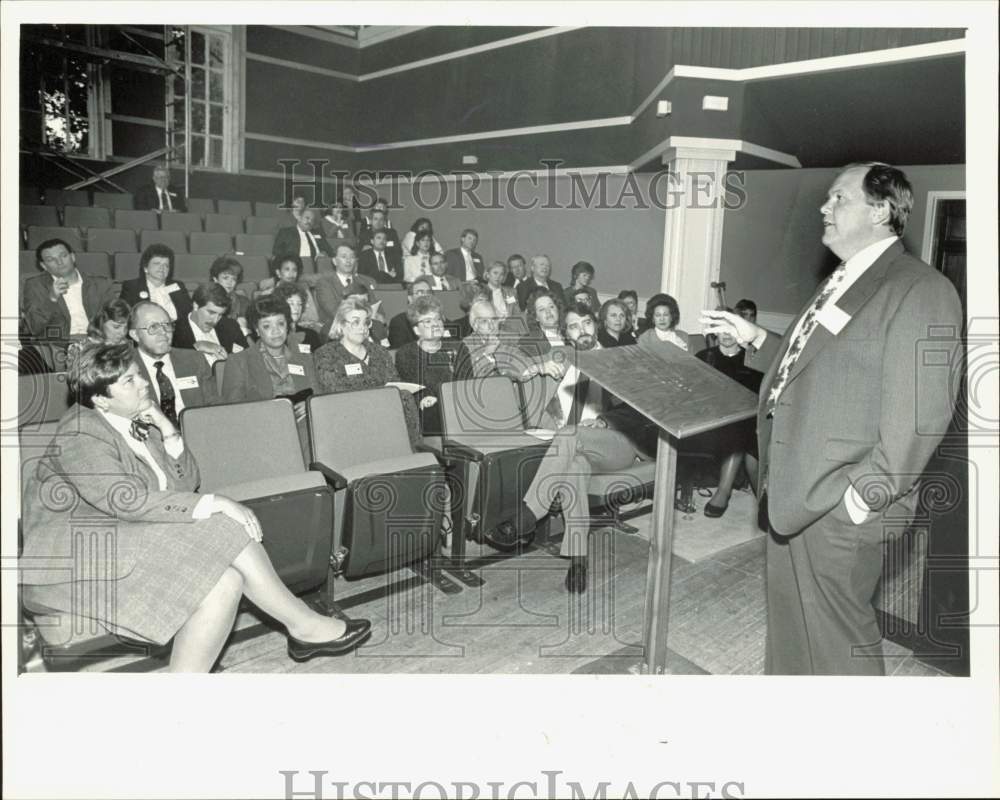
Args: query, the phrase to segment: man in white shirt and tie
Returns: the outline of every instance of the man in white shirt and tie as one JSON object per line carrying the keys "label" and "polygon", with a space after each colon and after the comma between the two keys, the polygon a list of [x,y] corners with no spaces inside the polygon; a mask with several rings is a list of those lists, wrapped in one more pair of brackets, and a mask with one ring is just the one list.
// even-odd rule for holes
{"label": "man in white shirt and tie", "polygon": [[187,211],[186,201],[182,193],[170,185],[170,169],[163,165],[157,165],[153,171],[153,183],[142,187],[135,193],[134,202],[136,210],[152,210],[158,213],[183,212]]}
{"label": "man in white shirt and tie", "polygon": [[460,247],[448,250],[445,254],[449,274],[459,282],[483,281],[485,266],[482,256],[476,250],[478,239],[478,233],[473,229],[467,228],[462,231],[460,239]]}
{"label": "man in white shirt and tie", "polygon": [[384,229],[373,232],[371,240],[371,247],[362,251],[359,257],[358,272],[371,278],[377,283],[388,284],[398,284],[402,282],[403,274],[402,270],[397,267],[396,257],[398,254],[387,249],[387,231]]}
{"label": "man in white shirt and tie", "polygon": [[315,258],[319,255],[325,255],[332,258],[333,252],[329,244],[322,235],[318,235],[315,231],[317,216],[317,210],[310,208],[302,209],[298,222],[295,226],[281,228],[276,234],[273,246],[273,256],[278,257],[285,255],[296,255],[302,258]]}
{"label": "man in white shirt and tie", "polygon": [[765,671],[769,674],[884,674],[880,632],[871,601],[881,575],[884,539],[891,530],[902,530],[916,509],[918,479],[951,421],[961,361],[962,308],[954,287],[942,274],[907,253],[900,239],[913,204],[913,190],[903,171],[882,163],[848,165],[835,179],[820,210],[823,221],[822,242],[843,261],[782,338],[731,312],[703,311],[704,333],[729,332],[748,350],[747,365],[763,371],[758,418],[760,516],[770,530],[767,545],[768,626]]}

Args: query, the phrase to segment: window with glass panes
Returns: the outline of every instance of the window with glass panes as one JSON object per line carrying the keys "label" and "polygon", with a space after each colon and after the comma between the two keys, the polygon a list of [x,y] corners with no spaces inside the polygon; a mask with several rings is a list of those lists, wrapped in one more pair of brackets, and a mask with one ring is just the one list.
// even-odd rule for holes
{"label": "window with glass panes", "polygon": [[[173,146],[184,146],[186,99],[190,95],[191,133],[191,166],[222,168],[227,166],[227,143],[228,117],[227,75],[230,47],[230,37],[228,33],[205,28],[190,28],[190,42],[183,27],[168,28],[168,61],[181,69],[181,74],[168,77],[168,103],[171,108]],[[186,83],[183,73],[185,59],[190,62],[190,86]]]}

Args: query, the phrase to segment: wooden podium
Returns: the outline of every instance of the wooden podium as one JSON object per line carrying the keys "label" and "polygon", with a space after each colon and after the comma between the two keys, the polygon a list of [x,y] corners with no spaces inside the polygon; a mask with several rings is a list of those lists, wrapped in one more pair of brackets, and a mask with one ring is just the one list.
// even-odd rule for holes
{"label": "wooden podium", "polygon": [[676,441],[681,439],[755,416],[758,408],[758,396],[700,360],[668,343],[649,346],[637,345],[576,353],[579,370],[660,427],[653,504],[653,521],[647,577],[644,628],[643,673],[663,674],[666,668],[670,575],[674,525],[674,505],[677,459]]}

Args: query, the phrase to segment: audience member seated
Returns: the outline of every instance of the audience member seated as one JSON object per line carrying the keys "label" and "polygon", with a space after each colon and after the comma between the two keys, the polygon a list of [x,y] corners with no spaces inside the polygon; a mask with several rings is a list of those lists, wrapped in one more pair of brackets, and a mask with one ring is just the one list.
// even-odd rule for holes
{"label": "audience member seated", "polygon": [[676,328],[680,318],[680,313],[676,300],[668,294],[660,293],[651,297],[647,303],[645,313],[647,328],[638,338],[638,343],[648,346],[660,343],[669,343],[683,350],[688,351],[688,338],[685,332]]}
{"label": "audience member seated", "polygon": [[194,350],[173,349],[171,342],[175,326],[163,308],[151,301],[143,300],[133,307],[129,322],[129,336],[135,343],[135,359],[142,376],[150,385],[153,398],[167,417],[176,425],[183,408],[213,405],[219,402],[217,387],[206,358]]}
{"label": "audience member seated", "polygon": [[373,233],[371,240],[371,248],[363,250],[358,257],[358,272],[372,279],[378,284],[393,284],[400,285],[403,281],[403,272],[399,262],[399,252],[397,248],[391,250],[386,248],[387,240],[387,233],[384,229]]}
{"label": "audience member seated", "polygon": [[403,265],[404,272],[403,277],[404,283],[411,283],[418,275],[430,275],[430,255],[432,251],[432,236],[426,232],[422,232],[415,237],[413,245],[404,258]]}
{"label": "audience member seated", "polygon": [[371,320],[370,337],[372,341],[384,347],[389,348],[388,331],[385,318],[380,309],[381,301],[372,302],[368,286],[356,281],[345,289],[345,299],[354,299],[369,304],[372,313]]}
{"label": "audience member seated", "polygon": [[280,298],[286,302],[290,311],[292,326],[292,333],[289,338],[295,340],[294,344],[308,347],[310,352],[314,352],[324,343],[315,328],[304,326],[300,322],[306,302],[306,287],[293,283],[280,282],[269,296]]}
{"label": "audience member seated", "polygon": [[756,324],[757,316],[757,306],[754,301],[747,299],[741,299],[735,304],[734,308],[735,312],[745,319]]}
{"label": "audience member seated", "polygon": [[68,360],[76,358],[85,346],[96,344],[111,344],[132,343],[128,336],[128,325],[131,309],[127,303],[119,298],[115,298],[106,303],[96,315],[90,321],[86,337],[80,340],[71,342],[68,349]]}
{"label": "audience member seated", "polygon": [[340,203],[345,210],[345,218],[349,224],[351,233],[356,242],[360,237],[361,233],[367,224],[361,209],[353,187],[345,184],[343,187]]}
{"label": "audience member seated", "polygon": [[305,301],[301,316],[296,324],[300,327],[309,328],[315,331],[321,340],[325,339],[327,328],[320,319],[318,307],[312,287],[302,280],[303,266],[301,259],[298,255],[289,254],[271,259],[271,276],[260,281],[253,297],[264,296],[273,292],[277,286],[284,283],[298,286],[302,291]]}
{"label": "audience member seated", "polygon": [[293,197],[289,212],[296,223],[300,223],[302,220],[304,212],[308,206],[305,197],[300,195]]}
{"label": "audience member seated", "polygon": [[430,234],[432,239],[432,248],[434,252],[444,253],[444,249],[435,238],[432,223],[428,218],[419,218],[415,220],[410,229],[404,236],[401,243],[402,252],[407,253],[412,250],[416,238],[419,233],[426,232]]}
{"label": "audience member seated", "polygon": [[217,258],[210,267],[210,277],[212,281],[222,286],[231,300],[228,317],[236,321],[245,334],[248,330],[247,314],[249,309],[250,299],[242,292],[237,290],[237,285],[242,281],[243,271],[242,265],[234,256],[224,255]]}
{"label": "audience member seated", "polygon": [[472,303],[468,316],[472,332],[461,341],[455,360],[455,380],[465,380],[477,377],[485,377],[502,373],[498,366],[496,354],[501,344],[500,327],[500,318],[494,304],[486,299],[479,299]]}
{"label": "audience member seated", "polygon": [[585,299],[586,303],[595,313],[600,306],[600,302],[596,291],[590,286],[595,274],[595,269],[589,262],[581,261],[572,266],[570,286],[565,290],[565,301],[568,307]]}
{"label": "audience member seated", "polygon": [[372,205],[369,213],[364,219],[365,230],[371,232],[374,228],[374,216],[376,212],[382,212],[385,229],[392,229],[393,227],[390,217],[387,200],[378,196]]}
{"label": "audience member seated", "polygon": [[[354,298],[345,299],[335,314],[330,333],[331,341],[321,347],[314,355],[320,391],[336,393],[383,387],[387,382],[401,381],[392,356],[386,349],[370,340],[372,314],[369,305]],[[401,395],[411,443],[419,445],[419,422],[416,404],[409,392],[402,391]]]}
{"label": "audience member seated", "polygon": [[340,203],[335,203],[323,217],[321,222],[324,237],[337,240],[345,240],[352,246],[356,244],[356,239],[347,216],[346,207]]}
{"label": "audience member seated", "polygon": [[402,346],[395,354],[395,362],[398,374],[403,381],[419,384],[425,388],[414,394],[420,410],[420,429],[422,436],[441,436],[443,432],[438,402],[440,384],[455,379],[455,363],[458,344],[455,340],[445,338],[445,328],[440,304],[432,295],[416,298],[407,310],[407,317],[418,339]]}
{"label": "audience member seated", "polygon": [[321,274],[316,281],[314,291],[319,319],[323,326],[320,332],[321,338],[329,338],[329,329],[342,302],[346,297],[346,288],[358,282],[368,289],[368,303],[373,304],[376,299],[374,281],[369,277],[357,274],[357,259],[354,249],[342,242],[337,244],[333,260],[334,272]]}
{"label": "audience member seated", "polygon": [[451,275],[447,274],[448,266],[443,254],[432,252],[430,256],[430,278],[432,282],[432,288],[436,291],[452,291],[461,289],[462,282]]}
{"label": "audience member seated", "polygon": [[624,303],[629,313],[630,323],[633,336],[637,339],[639,335],[647,329],[647,323],[645,317],[639,314],[638,305],[638,295],[634,290],[626,289],[619,292],[618,299]]}
{"label": "audience member seated", "polygon": [[178,320],[174,330],[172,344],[174,348],[201,352],[210,366],[219,360],[227,360],[229,354],[242,352],[247,346],[247,341],[239,325],[227,315],[230,297],[219,283],[205,283],[196,288],[193,298],[193,309],[185,318]]}
{"label": "audience member seated", "polygon": [[522,281],[527,277],[528,273],[525,258],[519,254],[513,254],[507,258],[507,267],[508,271],[504,281],[504,285],[516,290]]}
{"label": "audience member seated", "polygon": [[301,211],[296,226],[279,228],[274,240],[272,253],[276,257],[291,254],[297,255],[303,258],[307,257],[315,258],[319,255],[333,256],[333,252],[330,245],[321,234],[316,233],[317,210],[306,208]]}
{"label": "audience member seated", "polygon": [[[404,310],[393,317],[389,322],[388,337],[391,348],[396,349],[410,342],[416,341],[416,336],[407,315],[408,311]],[[408,304],[412,305],[416,298],[432,295],[431,280],[430,276],[419,276],[407,287],[408,299]]]}
{"label": "audience member seated", "polygon": [[153,167],[152,184],[145,184],[134,193],[134,209],[139,210],[153,210],[159,213],[168,212],[186,212],[187,208],[185,196],[180,190],[170,185],[170,171],[168,167],[161,165]]}
{"label": "audience member seated", "polygon": [[249,320],[255,339],[247,348],[228,359],[224,374],[221,394],[223,402],[229,403],[286,397],[293,401],[297,423],[304,427],[306,412],[305,400],[317,391],[318,385],[312,351],[289,335],[292,328],[292,316],[288,305],[278,293],[256,299],[251,306]]}
{"label": "audience member seated", "polygon": [[[384,231],[386,236],[386,250],[390,253],[401,253],[403,249],[400,243],[398,235],[387,223],[387,212],[383,209],[374,209],[371,214],[369,225],[363,233],[359,240],[362,249],[372,248],[372,238],[378,231]],[[396,256],[397,260],[402,257]]]}
{"label": "audience member seated", "polygon": [[21,314],[28,337],[25,344],[36,350],[37,357],[43,357],[43,351],[49,351],[48,368],[59,372],[65,369],[66,348],[72,340],[81,340],[87,336],[91,319],[118,295],[111,281],[104,277],[88,275],[77,271],[75,254],[68,243],[60,239],[49,239],[41,243],[36,250],[36,259],[43,272],[30,277],[24,282],[21,300]]}
{"label": "audience member seated", "polygon": [[469,312],[474,302],[478,300],[489,300],[489,292],[484,285],[476,282],[467,282],[462,284],[459,290],[459,305],[464,313],[461,317],[447,321],[445,336],[458,342],[473,332],[469,318]]}
{"label": "audience member seated", "polygon": [[601,306],[599,316],[598,342],[604,348],[633,345],[638,341],[633,333],[631,317],[628,308],[622,300],[612,299],[607,301]]}
{"label": "audience member seated", "polygon": [[484,281],[485,263],[482,257],[476,250],[479,236],[477,231],[471,228],[467,228],[462,231],[460,238],[460,247],[447,250],[445,254],[448,273],[460,282]]}
{"label": "audience member seated", "polygon": [[[172,672],[210,672],[232,629],[238,606],[244,595],[288,630],[288,654],[297,660],[344,653],[358,646],[371,633],[368,620],[343,621],[318,614],[288,591],[275,572],[263,547],[261,525],[250,509],[222,495],[198,494],[199,469],[175,425],[156,405],[127,345],[89,345],[74,362],[67,383],[78,402],[60,421],[56,435],[59,447],[50,451],[26,477],[23,499],[24,539],[23,557],[31,566],[20,574],[26,601],[66,612],[80,612],[79,597],[114,597],[114,603],[87,603],[86,613],[118,635],[164,646],[173,640],[169,667]],[[67,572],[67,555],[76,549],[74,520],[81,514],[103,520],[115,532],[106,549],[85,552],[77,571]],[[74,500],[67,503],[46,502],[47,487],[57,485]]]}
{"label": "audience member seated", "polygon": [[173,280],[174,258],[174,251],[165,244],[155,243],[148,246],[140,256],[138,277],[123,281],[121,289],[121,297],[133,307],[142,301],[149,300],[161,306],[166,312],[171,322],[186,318],[191,310],[191,298],[183,282]]}
{"label": "audience member seated", "polygon": [[[592,474],[616,473],[642,460],[655,460],[658,427],[630,407],[619,403],[596,383],[583,376],[575,366],[575,352],[601,348],[596,337],[596,321],[590,307],[579,304],[566,311],[564,329],[569,347],[563,348],[562,374],[556,379],[543,378],[546,392],[541,428],[557,431],[512,522],[509,537],[512,542],[526,539],[539,520],[546,516],[559,497],[566,526],[559,554],[572,560],[564,582],[568,592],[581,592],[586,589],[589,522],[588,485]],[[558,486],[567,486],[567,491],[559,492]]]}
{"label": "audience member seated", "polygon": [[547,255],[537,255],[532,257],[530,275],[516,288],[519,305],[522,311],[526,310],[529,295],[536,289],[543,288],[559,296],[561,302],[564,297],[564,289],[560,283],[550,278],[551,268],[551,261]]}
{"label": "audience member seated", "polygon": [[507,272],[507,266],[501,261],[493,261],[486,272],[486,290],[500,320],[520,315],[520,311],[515,290],[506,284]]}
{"label": "audience member seated", "polygon": [[563,312],[562,293],[536,287],[527,298],[525,316],[527,331],[517,341],[517,348],[533,359],[545,357],[553,347],[563,347],[564,341],[561,326]]}
{"label": "audience member seated", "polygon": [[[703,509],[706,517],[720,517],[725,513],[741,466],[745,466],[752,485],[756,490],[757,459],[756,419],[750,419],[725,426],[684,440],[682,444],[683,449],[714,452],[721,463],[718,488]],[[700,351],[695,356],[755,393],[759,392],[764,373],[745,365],[745,351],[730,333],[719,333],[718,344]],[[720,309],[735,313],[732,308]]]}

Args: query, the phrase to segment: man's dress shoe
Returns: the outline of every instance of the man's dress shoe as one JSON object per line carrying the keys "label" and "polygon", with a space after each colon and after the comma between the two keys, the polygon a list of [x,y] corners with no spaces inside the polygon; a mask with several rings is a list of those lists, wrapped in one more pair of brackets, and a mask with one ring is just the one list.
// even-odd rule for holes
{"label": "man's dress shoe", "polygon": [[572,557],[571,564],[565,578],[565,585],[567,590],[571,593],[581,593],[586,590],[587,578],[587,557]]}
{"label": "man's dress shoe", "polygon": [[345,632],[338,638],[322,642],[306,642],[288,636],[287,650],[289,657],[298,662],[302,662],[320,655],[332,656],[346,653],[363,643],[371,635],[371,622],[365,618],[347,621]]}

